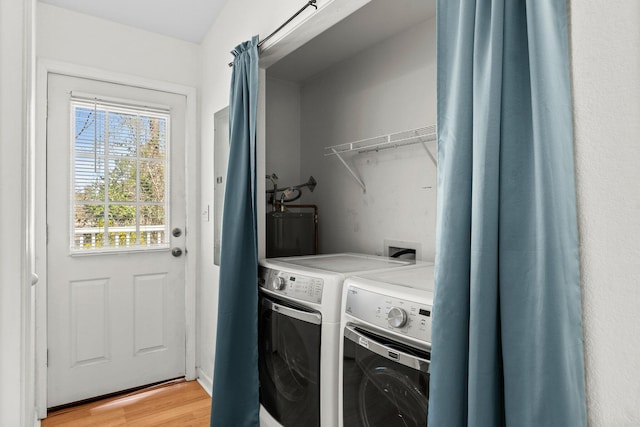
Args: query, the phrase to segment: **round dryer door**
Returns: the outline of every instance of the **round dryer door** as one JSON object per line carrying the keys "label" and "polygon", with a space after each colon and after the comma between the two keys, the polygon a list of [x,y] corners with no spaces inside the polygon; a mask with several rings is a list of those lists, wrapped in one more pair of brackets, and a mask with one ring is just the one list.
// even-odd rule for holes
{"label": "round dryer door", "polygon": [[343,426],[364,427],[423,427],[427,425],[428,407],[428,354],[419,350],[413,349],[359,329],[349,327],[345,328],[343,364]]}
{"label": "round dryer door", "polygon": [[272,300],[262,295],[260,303],[259,336],[259,354],[260,400],[265,409],[283,426],[319,426],[320,422],[320,350],[321,318],[319,313],[306,311],[298,307],[294,307],[282,301]]}

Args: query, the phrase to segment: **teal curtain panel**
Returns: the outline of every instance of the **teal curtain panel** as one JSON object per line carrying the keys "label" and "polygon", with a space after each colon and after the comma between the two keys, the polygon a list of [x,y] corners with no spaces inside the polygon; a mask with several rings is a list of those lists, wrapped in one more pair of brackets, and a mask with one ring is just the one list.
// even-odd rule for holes
{"label": "teal curtain panel", "polygon": [[579,265],[566,0],[437,0],[438,52],[437,102],[438,114],[438,212],[429,417],[429,426],[518,426],[584,426],[586,421]]}
{"label": "teal curtain panel", "polygon": [[224,201],[221,246],[218,315],[211,415],[211,427],[259,427],[258,330],[257,326],[258,298],[257,276],[258,272],[256,194],[256,129],[258,86],[258,39],[255,35],[252,40],[237,46],[233,52],[234,57],[229,110],[230,120],[230,151]]}

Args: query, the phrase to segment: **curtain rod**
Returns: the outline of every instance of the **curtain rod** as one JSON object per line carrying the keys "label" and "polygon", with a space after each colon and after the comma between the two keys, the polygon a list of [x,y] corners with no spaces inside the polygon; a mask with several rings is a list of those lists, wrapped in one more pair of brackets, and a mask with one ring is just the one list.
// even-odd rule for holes
{"label": "curtain rod", "polygon": [[[259,42],[257,46],[259,48],[268,40],[281,30],[292,21],[300,14],[309,7],[312,6],[317,10],[318,8],[316,4],[318,0],[309,0],[306,4],[286,21],[270,34]],[[233,66],[233,61],[228,64],[230,68]]]}

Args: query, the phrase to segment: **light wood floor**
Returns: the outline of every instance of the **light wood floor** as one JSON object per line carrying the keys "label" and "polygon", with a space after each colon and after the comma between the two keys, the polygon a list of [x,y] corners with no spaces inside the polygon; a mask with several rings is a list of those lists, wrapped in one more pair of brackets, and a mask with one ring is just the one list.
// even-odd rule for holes
{"label": "light wood floor", "polygon": [[153,387],[129,394],[110,398],[65,409],[60,410],[50,414],[42,423],[42,427],[61,426],[107,426],[111,427],[122,426],[165,426],[186,427],[209,426],[211,400],[209,396],[196,381],[180,381],[169,384]]}

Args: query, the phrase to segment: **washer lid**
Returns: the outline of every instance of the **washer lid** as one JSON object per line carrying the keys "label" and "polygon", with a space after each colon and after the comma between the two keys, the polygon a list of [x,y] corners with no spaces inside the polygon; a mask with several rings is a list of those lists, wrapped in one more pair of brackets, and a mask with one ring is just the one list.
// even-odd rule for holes
{"label": "washer lid", "polygon": [[269,259],[269,261],[275,260],[294,265],[337,273],[347,273],[364,272],[405,266],[414,264],[414,261],[400,260],[377,256],[371,256],[358,254],[345,253],[341,254],[337,254],[303,257],[294,257]]}

